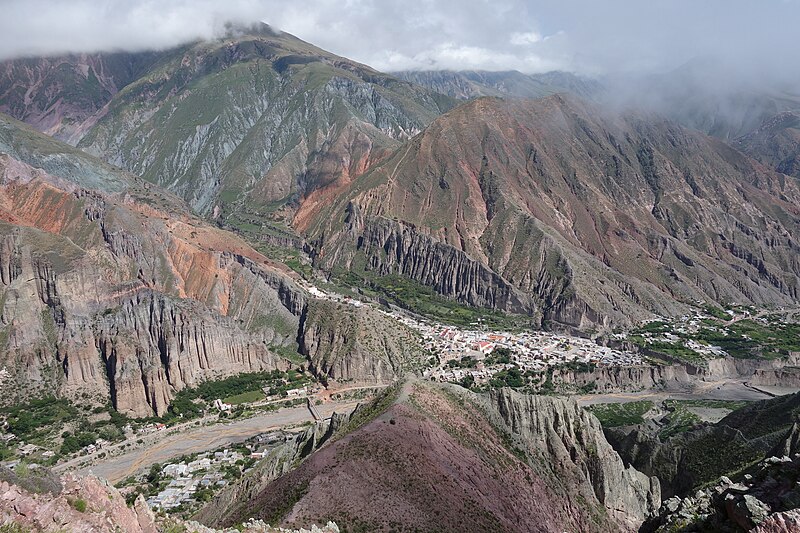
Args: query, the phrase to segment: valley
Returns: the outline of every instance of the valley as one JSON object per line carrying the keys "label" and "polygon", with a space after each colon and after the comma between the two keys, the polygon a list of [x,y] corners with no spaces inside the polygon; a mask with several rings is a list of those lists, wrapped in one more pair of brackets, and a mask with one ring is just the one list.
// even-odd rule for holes
{"label": "valley", "polygon": [[[797,135],[800,100],[790,87],[709,86],[719,67],[700,59],[644,76],[592,76],[589,72],[441,69],[425,54],[413,69],[386,49],[394,74],[339,55],[265,23],[215,20],[213,34],[139,48],[98,47],[42,56],[0,54],[0,491],[0,533],[75,532],[192,533],[494,532],[789,533],[800,530],[800,149]],[[518,48],[559,46],[570,35],[498,34]],[[450,59],[462,61],[484,49],[468,48]]]}

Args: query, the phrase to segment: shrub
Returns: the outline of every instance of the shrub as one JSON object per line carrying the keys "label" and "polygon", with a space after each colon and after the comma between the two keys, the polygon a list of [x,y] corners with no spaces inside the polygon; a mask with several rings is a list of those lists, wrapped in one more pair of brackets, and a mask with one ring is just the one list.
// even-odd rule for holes
{"label": "shrub", "polygon": [[87,502],[79,497],[78,499],[70,500],[70,505],[76,510],[81,513],[85,513],[87,509]]}

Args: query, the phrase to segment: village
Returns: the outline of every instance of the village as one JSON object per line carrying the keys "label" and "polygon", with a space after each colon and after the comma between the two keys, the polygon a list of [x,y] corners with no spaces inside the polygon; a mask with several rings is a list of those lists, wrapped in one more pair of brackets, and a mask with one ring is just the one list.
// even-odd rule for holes
{"label": "village", "polygon": [[[475,323],[476,329],[464,329],[421,321],[394,311],[386,313],[422,335],[425,349],[436,358],[436,364],[424,374],[430,379],[449,382],[460,381],[469,374],[477,384],[487,383],[496,372],[515,366],[523,372],[541,373],[551,367],[572,363],[600,366],[628,366],[642,364],[640,355],[601,346],[589,339],[540,331],[524,332],[490,331]],[[498,357],[491,357],[492,354],[503,354]]]}
{"label": "village", "polygon": [[[515,366],[523,372],[541,373],[551,367],[574,363],[598,366],[624,366],[641,365],[643,361],[640,355],[599,345],[590,339],[541,331],[515,332],[489,330],[479,322],[472,324],[473,329],[463,329],[416,318],[396,307],[389,310],[376,306],[376,310],[400,322],[421,335],[424,349],[435,358],[431,368],[425,371],[424,376],[429,379],[447,382],[458,382],[470,375],[477,384],[485,384],[499,371]],[[367,304],[356,299],[324,291],[309,284],[306,288],[313,296],[359,307]],[[503,353],[504,357],[494,358],[488,357],[497,350]],[[465,363],[461,365],[454,365],[453,361]]]}
{"label": "village", "polygon": [[207,499],[217,491],[245,473],[259,460],[264,458],[274,447],[293,437],[292,433],[283,430],[258,435],[241,444],[233,445],[211,452],[202,453],[162,465],[154,465],[150,473],[128,482],[126,487],[122,489],[124,493],[136,493],[141,491],[143,487],[152,487],[155,483],[156,489],[148,491],[147,502],[152,509],[173,512],[191,509],[193,505],[198,504]]}

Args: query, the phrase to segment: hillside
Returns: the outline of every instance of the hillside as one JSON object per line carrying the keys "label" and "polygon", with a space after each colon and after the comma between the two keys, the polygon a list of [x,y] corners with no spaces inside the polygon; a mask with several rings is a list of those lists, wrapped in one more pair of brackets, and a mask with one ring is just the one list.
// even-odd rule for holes
{"label": "hillside", "polygon": [[799,111],[785,112],[776,115],[767,120],[756,130],[735,140],[732,145],[757,160],[779,172],[795,177],[800,179],[800,109]]}
{"label": "hillside", "polygon": [[388,275],[401,274],[465,304],[539,315],[545,321],[584,329],[600,325],[627,324],[655,313],[673,316],[695,301],[783,305],[797,301],[800,266],[796,255],[800,191],[797,180],[772,172],[719,141],[684,129],[654,115],[607,112],[573,97],[558,95],[536,100],[480,99],[463,105],[441,117],[379,165],[360,176],[328,209],[312,203],[302,204],[294,223],[316,246],[315,263],[334,274],[347,270],[373,283]]}
{"label": "hillside", "polygon": [[602,86],[598,81],[566,72],[555,71],[537,74],[526,74],[516,71],[401,71],[392,73],[396,77],[458,99],[470,99],[485,96],[527,98],[537,98],[563,92],[568,92],[580,97],[589,98],[602,92]]}
{"label": "hillside", "polygon": [[[0,365],[11,377],[3,403],[52,394],[88,399],[98,406],[110,401],[119,412],[137,416],[163,415],[176,392],[205,380],[246,372],[287,368],[291,363],[278,353],[295,352],[311,297],[297,283],[295,273],[252,249],[240,238],[191,216],[188,207],[174,195],[0,115]],[[393,379],[395,371],[403,373],[408,355],[393,344],[384,345],[381,336],[396,336],[391,323],[372,335],[377,343],[385,346],[382,379]],[[371,372],[373,352],[366,352],[348,366],[347,378],[378,380]],[[317,326],[316,333],[337,342],[338,334]],[[348,309],[336,313],[346,318]]]}
{"label": "hillside", "polygon": [[49,132],[61,133],[82,149],[180,195],[198,212],[236,224],[262,223],[265,216],[320,186],[349,181],[349,175],[359,173],[452,106],[452,100],[325,51],[262,24],[251,27],[230,27],[227,35],[216,40],[196,42],[154,54],[107,55],[10,61],[1,66],[8,73],[0,85],[0,108]]}
{"label": "hillside", "polygon": [[[605,441],[596,420],[569,401],[540,397],[527,397],[506,390],[484,397],[455,388],[408,380],[372,405],[362,407],[343,421],[339,421],[332,432],[305,447],[317,450],[298,462],[296,453],[275,454],[259,466],[255,473],[225,491],[198,516],[212,525],[233,525],[253,515],[289,527],[295,524],[331,519],[349,531],[617,531],[634,529],[659,502],[658,483],[625,466]],[[285,465],[287,460],[299,465],[277,476],[269,465]]]}

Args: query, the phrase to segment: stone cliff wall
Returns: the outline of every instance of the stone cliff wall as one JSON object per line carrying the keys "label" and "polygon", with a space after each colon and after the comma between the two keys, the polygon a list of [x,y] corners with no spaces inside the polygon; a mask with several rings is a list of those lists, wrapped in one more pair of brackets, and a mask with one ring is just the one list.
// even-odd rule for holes
{"label": "stone cliff wall", "polygon": [[514,435],[520,438],[519,442],[530,455],[544,454],[546,460],[559,474],[573,477],[575,487],[591,487],[593,492],[590,496],[602,504],[614,519],[630,528],[636,528],[650,514],[657,510],[660,505],[660,486],[657,478],[646,476],[632,467],[626,467],[620,457],[606,440],[598,420],[571,400],[542,396],[522,395],[506,388],[490,392],[488,399],[491,407]]}

